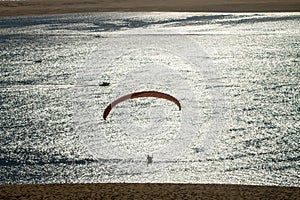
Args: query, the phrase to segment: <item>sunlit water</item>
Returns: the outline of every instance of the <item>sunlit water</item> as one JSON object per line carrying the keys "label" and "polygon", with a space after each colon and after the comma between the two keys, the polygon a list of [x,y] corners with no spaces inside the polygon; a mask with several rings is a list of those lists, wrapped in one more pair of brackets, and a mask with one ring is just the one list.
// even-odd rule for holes
{"label": "sunlit water", "polygon": [[[196,13],[99,13],[10,18],[1,18],[0,23],[1,107],[0,134],[0,184],[13,183],[115,182],[176,182],[199,183],[230,183],[299,186],[300,127],[299,86],[300,13],[218,14]],[[170,94],[178,98],[182,106],[181,112],[174,104],[162,99],[146,98],[131,100],[120,104],[112,110],[106,121],[101,118],[106,106],[116,98],[129,93],[144,90],[156,90]],[[146,154],[153,155],[153,163],[147,166]],[[103,82],[111,82],[106,88],[98,85]]]}

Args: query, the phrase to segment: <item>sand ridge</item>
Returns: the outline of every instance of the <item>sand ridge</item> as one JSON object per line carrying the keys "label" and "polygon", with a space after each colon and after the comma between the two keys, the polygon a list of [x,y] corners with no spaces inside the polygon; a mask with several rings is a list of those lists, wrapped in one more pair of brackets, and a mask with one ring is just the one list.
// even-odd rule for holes
{"label": "sand ridge", "polygon": [[212,184],[192,184],[150,183],[97,183],[95,184],[61,184],[37,185],[0,185],[0,199],[58,199],[62,200],[67,199],[300,199],[300,187],[259,186],[248,185]]}
{"label": "sand ridge", "polygon": [[274,12],[282,11],[299,12],[300,10],[300,0],[231,0],[227,1],[215,0],[154,0],[149,1],[143,0],[66,0],[53,0],[49,1],[45,0],[29,0],[13,1],[5,0],[0,2],[0,16],[12,16],[37,15],[67,13],[97,12],[118,11],[174,11],[183,12],[181,11],[190,12]]}

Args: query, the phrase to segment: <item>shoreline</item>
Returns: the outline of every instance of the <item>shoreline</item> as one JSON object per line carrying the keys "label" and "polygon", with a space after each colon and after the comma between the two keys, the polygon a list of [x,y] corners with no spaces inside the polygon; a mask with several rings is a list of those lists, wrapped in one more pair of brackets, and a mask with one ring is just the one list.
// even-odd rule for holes
{"label": "shoreline", "polygon": [[229,13],[247,12],[300,12],[300,1],[296,0],[287,0],[283,2],[280,0],[249,0],[229,1],[225,2],[220,0],[205,0],[201,1],[195,0],[189,0],[185,1],[179,0],[166,0],[162,1],[158,0],[149,1],[137,0],[128,0],[118,1],[104,0],[100,1],[96,0],[55,0],[51,1],[39,0],[25,0],[23,1],[0,1],[0,17],[24,16],[57,14],[78,13],[103,12],[231,12]]}
{"label": "shoreline", "polygon": [[151,198],[158,199],[196,199],[200,198],[209,199],[288,199],[297,199],[300,195],[300,187],[276,186],[241,185],[229,184],[189,184],[167,183],[86,183],[84,184],[47,184],[15,185],[0,185],[0,199],[12,199],[16,198],[29,199],[41,199],[45,198],[56,199],[93,199],[97,198],[102,199],[147,199]]}

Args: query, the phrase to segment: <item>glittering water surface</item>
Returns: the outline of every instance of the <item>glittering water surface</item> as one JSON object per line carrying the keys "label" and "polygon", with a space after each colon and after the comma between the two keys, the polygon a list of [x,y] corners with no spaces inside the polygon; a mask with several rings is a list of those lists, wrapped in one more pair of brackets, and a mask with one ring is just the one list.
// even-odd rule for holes
{"label": "glittering water surface", "polygon": [[[300,13],[219,14],[197,13],[97,13],[11,18],[1,18],[0,23],[1,107],[0,134],[0,183],[123,182],[178,182],[201,183],[232,183],[274,185],[299,185],[299,144],[300,138],[299,77]],[[106,121],[102,119],[102,112],[109,103],[118,97],[135,91],[156,90],[170,94],[178,98],[182,105],[181,111],[173,104],[163,99],[145,98],[126,101],[113,108]],[[147,166],[146,154],[153,155],[153,163]],[[110,82],[109,87],[98,86],[103,82]]]}

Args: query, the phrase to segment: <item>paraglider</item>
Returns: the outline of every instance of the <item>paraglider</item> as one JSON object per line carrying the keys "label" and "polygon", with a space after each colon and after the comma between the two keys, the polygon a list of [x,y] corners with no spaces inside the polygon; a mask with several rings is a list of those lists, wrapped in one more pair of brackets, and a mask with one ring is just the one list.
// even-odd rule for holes
{"label": "paraglider", "polygon": [[149,97],[162,98],[173,102],[178,106],[179,110],[181,110],[181,106],[179,100],[172,96],[168,94],[160,92],[154,91],[141,91],[143,92],[139,92],[128,94],[117,99],[108,105],[104,111],[103,115],[103,119],[106,120],[107,117],[113,107],[117,105],[117,104],[126,100],[131,99],[145,97]]}
{"label": "paraglider", "polygon": [[152,156],[148,155],[147,156],[147,167],[148,165],[153,163],[153,154]]}

